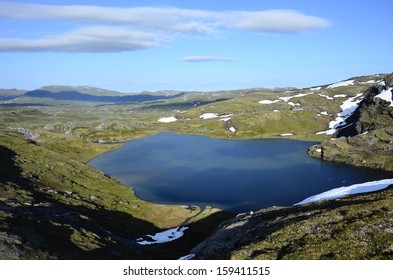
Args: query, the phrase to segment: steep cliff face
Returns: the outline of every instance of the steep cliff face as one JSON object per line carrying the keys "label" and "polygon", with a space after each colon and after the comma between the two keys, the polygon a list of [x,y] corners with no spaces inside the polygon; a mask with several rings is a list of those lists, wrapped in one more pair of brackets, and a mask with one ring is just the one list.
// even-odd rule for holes
{"label": "steep cliff face", "polygon": [[[334,139],[323,142],[319,145],[314,146],[309,149],[309,154],[314,157],[336,162],[389,170],[393,170],[393,106],[392,102],[387,100],[392,100],[393,74],[385,76],[384,83],[372,86],[367,90],[364,98],[359,104],[357,108],[352,115],[348,117],[342,125],[338,127],[337,132]],[[380,95],[383,94],[385,98]]]}

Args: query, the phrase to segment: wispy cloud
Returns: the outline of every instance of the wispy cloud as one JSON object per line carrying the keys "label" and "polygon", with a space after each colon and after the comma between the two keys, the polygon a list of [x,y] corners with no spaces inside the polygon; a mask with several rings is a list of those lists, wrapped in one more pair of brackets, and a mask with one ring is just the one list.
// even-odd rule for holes
{"label": "wispy cloud", "polygon": [[155,37],[147,33],[128,30],[116,27],[101,26],[93,26],[95,27],[80,28],[67,33],[47,37],[39,39],[0,39],[0,51],[6,52],[11,51],[29,52],[48,51],[73,52],[105,52],[128,51],[132,51],[151,48],[159,45]]}
{"label": "wispy cloud", "polygon": [[[72,30],[67,33],[54,36],[26,40],[21,38],[5,39],[0,39],[0,50],[15,51],[44,51],[48,50],[69,51],[116,51],[126,51],[142,49],[157,46],[163,38],[176,38],[180,36],[214,36],[226,31],[246,31],[274,33],[296,33],[325,28],[330,24],[326,19],[307,15],[292,10],[276,10],[251,12],[237,11],[222,12],[176,8],[140,7],[126,8],[74,5],[47,5],[11,2],[0,2],[0,19],[29,20],[54,20],[80,23],[84,26],[90,23],[91,29],[82,29]],[[106,32],[111,28],[118,29],[113,35]],[[105,42],[109,39],[113,40],[113,49]],[[125,39],[117,35],[123,32],[130,37]],[[99,47],[94,47],[89,41],[99,42]],[[94,32],[92,38],[88,33]],[[69,41],[66,45],[65,38]],[[109,27],[103,28],[104,24]]]}
{"label": "wispy cloud", "polygon": [[234,21],[233,26],[235,28],[260,32],[277,33],[296,33],[303,32],[315,29],[320,29],[325,28],[331,24],[325,19],[313,16],[305,15],[295,11],[287,10],[268,10],[270,11],[250,12],[239,12],[239,21]]}
{"label": "wispy cloud", "polygon": [[229,62],[234,62],[235,60],[231,58],[227,57],[209,56],[186,56],[188,57],[183,57],[181,60],[185,62],[194,62],[198,63],[203,62],[212,62],[216,61]]}

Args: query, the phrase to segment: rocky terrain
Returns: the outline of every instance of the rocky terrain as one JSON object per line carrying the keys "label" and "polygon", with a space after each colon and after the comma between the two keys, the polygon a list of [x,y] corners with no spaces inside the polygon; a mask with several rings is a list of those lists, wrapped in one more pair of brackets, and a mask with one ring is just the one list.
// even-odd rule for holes
{"label": "rocky terrain", "polygon": [[393,85],[393,74],[386,76],[383,83],[372,86],[366,90],[365,96],[356,109],[337,130],[332,140],[323,141],[320,145],[315,146],[310,149],[309,154],[322,159],[336,162],[389,170],[393,170],[393,107],[389,102],[376,96],[385,91],[391,98]]}
{"label": "rocky terrain", "polygon": [[274,207],[258,211],[254,213],[245,213],[220,225],[217,231],[210,237],[191,251],[195,255],[194,259],[393,259],[393,187],[379,192],[344,197],[339,199],[324,201],[293,207]]}

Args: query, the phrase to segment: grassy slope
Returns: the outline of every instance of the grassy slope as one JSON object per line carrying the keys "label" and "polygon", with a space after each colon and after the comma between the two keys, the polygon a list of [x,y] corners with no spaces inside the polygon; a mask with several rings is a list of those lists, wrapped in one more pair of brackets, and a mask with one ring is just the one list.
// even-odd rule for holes
{"label": "grassy slope", "polygon": [[226,223],[212,236],[193,250],[197,259],[349,259],[393,259],[393,222],[391,218],[393,211],[393,189],[389,188],[379,192],[349,196],[338,199],[318,202],[295,207],[274,207],[260,210],[252,214],[246,214]]}
{"label": "grassy slope", "polygon": [[[157,205],[137,199],[131,190],[119,182],[84,164],[84,160],[116,146],[113,145],[101,145],[69,137],[42,140],[38,142],[26,141],[23,136],[14,132],[1,132],[0,143],[2,160],[1,169],[1,205],[0,212],[4,211],[0,217],[3,230],[9,234],[21,236],[26,244],[35,248],[33,251],[42,252],[36,257],[45,259],[48,253],[52,258],[153,258],[154,250],[146,250],[132,241],[143,235],[178,226],[187,219],[199,214],[199,209],[175,206]],[[208,224],[215,224],[228,216],[221,214],[215,209],[210,209],[191,221]],[[166,257],[178,256],[179,252],[175,252],[176,246],[166,250]],[[35,258],[35,254],[31,254],[27,253],[21,258]],[[39,240],[32,240],[32,236],[39,236]],[[187,240],[193,245],[197,240]]]}
{"label": "grassy slope", "polygon": [[[265,240],[236,249],[231,258],[240,259],[329,259],[393,259],[393,237],[392,232],[393,224],[390,218],[393,211],[393,191],[390,189],[376,194],[345,198],[332,202],[319,203],[317,208],[313,206],[303,207],[302,212],[298,214],[294,213],[282,218],[280,227],[270,233]],[[296,223],[290,222],[296,219]]]}

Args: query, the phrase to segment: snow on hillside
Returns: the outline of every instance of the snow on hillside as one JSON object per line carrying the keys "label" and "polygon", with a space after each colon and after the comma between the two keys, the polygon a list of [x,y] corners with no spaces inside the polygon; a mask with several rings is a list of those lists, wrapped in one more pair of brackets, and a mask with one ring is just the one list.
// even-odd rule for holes
{"label": "snow on hillside", "polygon": [[208,119],[217,118],[220,116],[216,113],[204,113],[198,117],[201,119],[205,119],[204,120]]}
{"label": "snow on hillside", "polygon": [[332,84],[327,87],[329,89],[345,86],[353,85],[354,84],[354,80],[347,80],[349,81],[344,81]]}
{"label": "snow on hillside", "polygon": [[320,194],[309,197],[298,203],[293,205],[300,205],[313,202],[330,199],[333,199],[348,195],[371,192],[381,190],[388,187],[388,186],[393,184],[393,179],[383,179],[385,180],[374,181],[358,184],[354,184],[354,185],[337,188],[324,192]]}
{"label": "snow on hillside", "polygon": [[383,91],[375,97],[388,101],[389,103],[390,101],[390,107],[393,107],[393,98],[392,93],[393,87],[392,87],[388,88],[389,89]]}
{"label": "snow on hillside", "polygon": [[173,116],[169,117],[165,117],[161,118],[158,120],[156,121],[166,123],[176,122],[177,120],[177,118]]}
{"label": "snow on hillside", "polygon": [[355,111],[362,99],[358,99],[363,95],[363,93],[359,93],[359,94],[344,101],[342,105],[340,106],[341,110],[341,112],[337,114],[337,116],[335,120],[334,120],[329,123],[329,130],[318,132],[317,133],[318,135],[322,134],[331,135],[335,133],[338,127],[342,126],[346,124],[345,120]]}
{"label": "snow on hillside", "polygon": [[273,104],[281,101],[279,100],[262,100],[258,102],[261,104]]}
{"label": "snow on hillside", "polygon": [[289,102],[290,99],[298,97],[303,97],[311,94],[313,93],[299,93],[299,94],[291,96],[281,97],[275,100],[262,100],[258,102],[258,103],[266,105],[271,104],[277,103],[278,102],[283,101],[291,105],[292,106],[294,106],[298,104],[300,105],[299,103],[295,104],[293,102]]}
{"label": "snow on hillside", "polygon": [[284,102],[288,102],[290,99],[298,97],[302,97],[312,94],[310,93],[299,93],[299,94],[291,96],[285,97],[280,97],[279,99],[283,100]]}
{"label": "snow on hillside", "polygon": [[154,235],[145,235],[150,238],[148,239],[152,239],[151,241],[145,240],[143,239],[145,238],[139,238],[136,240],[138,244],[143,245],[147,245],[170,242],[180,238],[184,235],[184,231],[189,228],[187,227],[183,227],[181,228],[177,227],[161,232],[157,233]]}
{"label": "snow on hillside", "polygon": [[188,254],[188,255],[180,257],[178,260],[192,260],[195,256],[195,254]]}

